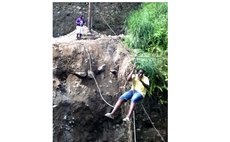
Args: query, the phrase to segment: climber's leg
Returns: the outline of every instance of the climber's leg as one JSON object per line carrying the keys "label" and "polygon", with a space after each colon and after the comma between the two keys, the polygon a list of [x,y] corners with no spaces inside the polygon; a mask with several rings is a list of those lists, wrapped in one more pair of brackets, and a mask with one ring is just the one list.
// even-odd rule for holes
{"label": "climber's leg", "polygon": [[127,115],[126,118],[130,119],[130,117],[135,107],[137,102],[141,101],[143,98],[143,97],[139,92],[135,91],[134,90],[134,95],[132,96],[131,101],[130,107]]}
{"label": "climber's leg", "polygon": [[120,96],[113,109],[111,113],[106,113],[105,116],[106,116],[113,119],[114,118],[114,114],[121,105],[128,100],[132,98],[132,96],[133,92],[131,90],[124,93],[124,94]]}
{"label": "climber's leg", "polygon": [[114,114],[117,110],[125,101],[121,99],[118,99],[118,100],[115,105],[113,110],[112,110],[111,114],[114,115]]}

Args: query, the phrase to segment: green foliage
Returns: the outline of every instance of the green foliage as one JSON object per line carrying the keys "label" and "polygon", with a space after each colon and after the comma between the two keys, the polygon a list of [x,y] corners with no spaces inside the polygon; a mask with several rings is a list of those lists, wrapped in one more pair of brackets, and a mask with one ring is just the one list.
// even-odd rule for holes
{"label": "green foliage", "polygon": [[[150,78],[150,89],[148,92],[149,95],[167,93],[168,85],[168,44],[168,17],[167,12],[168,10],[167,3],[143,3],[141,8],[133,12],[129,16],[126,21],[126,32],[125,43],[128,47],[133,48],[134,53],[137,57],[136,64],[137,68],[142,68],[146,71],[146,75]],[[160,102],[167,103],[162,96],[158,98],[160,98]]]}
{"label": "green foliage", "polygon": [[127,36],[125,40],[125,42],[129,47],[142,49],[146,52],[148,50],[149,46],[159,46],[164,49],[168,48],[167,47],[168,41],[168,25],[167,27],[168,23],[167,7],[167,3],[143,3],[141,8],[131,13],[125,23],[126,23],[126,30]]}

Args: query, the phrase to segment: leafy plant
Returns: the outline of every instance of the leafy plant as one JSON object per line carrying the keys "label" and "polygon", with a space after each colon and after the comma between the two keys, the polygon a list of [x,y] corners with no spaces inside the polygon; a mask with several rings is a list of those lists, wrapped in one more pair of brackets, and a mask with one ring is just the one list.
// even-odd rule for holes
{"label": "leafy plant", "polygon": [[[137,68],[143,68],[150,80],[150,88],[148,92],[149,95],[158,94],[158,95],[167,93],[168,85],[168,26],[167,3],[143,3],[140,9],[135,11],[130,14],[126,21],[126,32],[125,43],[128,47],[133,48],[133,51],[137,58],[136,63]],[[160,103],[165,103],[168,101],[160,96]]]}
{"label": "leafy plant", "polygon": [[125,40],[125,43],[131,48],[138,48],[142,49],[146,52],[148,50],[150,46],[160,46],[160,47],[165,49],[167,48],[168,40],[168,28],[167,24],[168,19],[167,12],[167,3],[143,3],[141,8],[140,9],[135,11],[130,14],[125,23],[126,23],[126,32],[127,36]]}

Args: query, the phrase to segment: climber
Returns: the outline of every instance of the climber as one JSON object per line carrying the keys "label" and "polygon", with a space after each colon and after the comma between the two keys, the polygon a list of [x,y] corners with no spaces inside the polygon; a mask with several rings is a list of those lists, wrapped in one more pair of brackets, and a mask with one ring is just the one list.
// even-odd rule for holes
{"label": "climber", "polygon": [[76,34],[77,39],[81,39],[83,32],[83,26],[85,23],[85,21],[83,15],[81,15],[81,16],[77,18],[75,22],[76,26],[76,30],[77,36]]}
{"label": "climber", "polygon": [[122,95],[119,98],[114,107],[114,108],[111,113],[106,113],[105,116],[110,118],[113,119],[114,119],[114,114],[121,105],[128,100],[130,100],[131,98],[131,102],[130,107],[128,113],[126,116],[123,120],[124,121],[130,122],[130,117],[132,113],[137,102],[141,101],[144,97],[149,86],[149,78],[144,75],[144,71],[143,69],[139,69],[138,74],[133,74],[135,67],[128,76],[127,79],[128,81],[132,81],[132,86],[130,90],[126,92]]}

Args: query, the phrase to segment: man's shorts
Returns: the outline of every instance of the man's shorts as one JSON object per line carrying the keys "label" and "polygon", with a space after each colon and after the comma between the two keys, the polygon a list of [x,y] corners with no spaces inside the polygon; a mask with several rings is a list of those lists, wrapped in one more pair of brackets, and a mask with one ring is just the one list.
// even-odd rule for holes
{"label": "man's shorts", "polygon": [[132,102],[136,103],[143,99],[143,97],[140,93],[135,90],[130,90],[124,93],[124,94],[119,97],[119,99],[121,99],[125,101],[130,100],[130,98]]}

